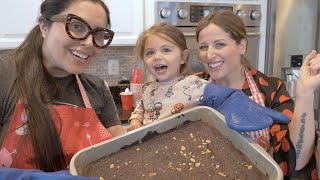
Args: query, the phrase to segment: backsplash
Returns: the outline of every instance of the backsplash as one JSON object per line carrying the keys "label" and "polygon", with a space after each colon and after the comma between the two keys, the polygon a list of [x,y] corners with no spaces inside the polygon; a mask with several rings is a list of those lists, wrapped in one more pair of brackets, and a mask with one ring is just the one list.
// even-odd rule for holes
{"label": "backsplash", "polygon": [[[88,73],[92,74],[99,77],[107,82],[108,82],[109,86],[117,86],[118,83],[123,77],[129,79],[131,78],[132,68],[138,63],[134,63],[132,59],[133,47],[125,46],[121,46],[123,47],[108,47],[95,62],[88,67],[85,72]],[[119,62],[119,74],[117,75],[108,75],[108,60],[118,60]],[[1,57],[6,56],[11,52],[13,51],[11,50],[0,50],[0,55]]]}
{"label": "backsplash", "polygon": [[[132,57],[133,57],[133,47],[129,46],[125,46],[117,47],[112,46],[107,48],[99,58],[92,64],[87,68],[86,72],[95,75],[108,82],[109,86],[117,86],[119,81],[123,78],[131,79],[131,76],[133,67],[137,65],[137,62],[134,61]],[[108,60],[118,60],[119,62],[119,74],[117,75],[109,75],[108,70]]]}
{"label": "backsplash", "polygon": [[[131,79],[132,68],[139,64],[133,60],[133,46],[111,46],[104,50],[99,58],[89,66],[85,72],[92,74],[99,77],[107,82],[108,82],[109,86],[117,86],[119,81],[123,78]],[[198,59],[197,51],[192,49],[189,58],[189,62],[191,66],[194,71],[201,71],[202,66]],[[108,60],[119,60],[119,75],[109,75],[108,70]],[[0,50],[0,57],[7,56],[13,50]]]}

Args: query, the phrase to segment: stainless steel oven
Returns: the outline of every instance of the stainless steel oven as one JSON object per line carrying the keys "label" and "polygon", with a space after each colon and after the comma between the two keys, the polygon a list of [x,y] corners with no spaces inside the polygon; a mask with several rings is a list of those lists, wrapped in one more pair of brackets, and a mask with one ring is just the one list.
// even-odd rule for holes
{"label": "stainless steel oven", "polygon": [[214,3],[186,2],[179,2],[157,1],[155,5],[155,23],[160,23],[162,22],[174,25],[183,31],[187,40],[188,47],[191,51],[190,61],[192,64],[191,66],[194,71],[201,71],[201,63],[199,62],[198,51],[198,46],[196,41],[195,34],[196,27],[201,18],[213,12],[222,11],[229,11],[233,12],[239,16],[243,21],[246,27],[248,38],[248,48],[246,54],[246,56],[250,62],[251,66],[258,68],[259,49],[260,31],[260,15],[261,9],[260,5],[252,4],[236,4]]}

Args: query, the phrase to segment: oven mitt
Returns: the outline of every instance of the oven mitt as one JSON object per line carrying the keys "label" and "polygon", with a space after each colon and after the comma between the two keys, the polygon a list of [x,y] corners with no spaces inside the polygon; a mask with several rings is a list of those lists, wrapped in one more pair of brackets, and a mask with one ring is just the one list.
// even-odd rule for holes
{"label": "oven mitt", "polygon": [[19,169],[3,167],[0,166],[0,179],[17,180],[23,180],[27,179],[38,180],[44,180],[42,179],[49,180],[95,180],[96,178],[91,177],[73,176],[67,171],[64,170],[55,172],[45,172],[40,170],[34,169]]}
{"label": "oven mitt", "polygon": [[250,99],[243,91],[226,87],[218,84],[210,83],[205,87],[203,97],[203,101],[204,105],[209,106],[215,109],[224,115],[228,127],[237,131],[243,132],[260,130],[272,126],[273,122],[280,123],[287,123],[291,120],[285,115],[269,108],[264,107]]}

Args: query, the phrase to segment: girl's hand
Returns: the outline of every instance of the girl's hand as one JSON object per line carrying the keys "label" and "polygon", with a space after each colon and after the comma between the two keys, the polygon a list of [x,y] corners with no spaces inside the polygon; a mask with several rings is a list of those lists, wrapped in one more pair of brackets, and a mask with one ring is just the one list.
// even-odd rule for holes
{"label": "girl's hand", "polygon": [[130,124],[128,128],[127,127],[127,132],[131,131],[135,129],[139,129],[138,128],[142,127],[142,126],[141,122],[137,119],[132,119],[130,122]]}
{"label": "girl's hand", "polygon": [[316,88],[320,86],[320,54],[317,54],[317,53],[314,49],[305,59],[301,67],[298,82],[297,80],[296,96],[306,96],[313,95],[313,94],[316,89]]}

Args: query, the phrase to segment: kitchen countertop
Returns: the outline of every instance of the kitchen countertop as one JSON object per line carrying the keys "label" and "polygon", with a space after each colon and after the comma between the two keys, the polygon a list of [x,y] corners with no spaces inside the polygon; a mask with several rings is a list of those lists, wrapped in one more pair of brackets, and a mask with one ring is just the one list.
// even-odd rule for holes
{"label": "kitchen countertop", "polygon": [[121,106],[121,104],[116,104],[118,109],[118,113],[120,120],[122,123],[122,124],[127,123],[128,123],[128,119],[130,118],[131,114],[134,109],[133,108],[130,110],[123,110]]}
{"label": "kitchen countertop", "polygon": [[123,110],[122,107],[120,98],[119,93],[119,91],[117,86],[110,86],[109,88],[113,97],[115,103],[118,110],[118,114],[120,119],[122,123],[123,124],[127,124],[128,122],[129,117],[130,119],[131,113],[134,109],[133,108],[130,110]]}

